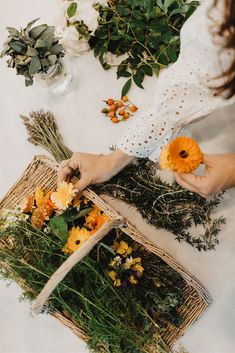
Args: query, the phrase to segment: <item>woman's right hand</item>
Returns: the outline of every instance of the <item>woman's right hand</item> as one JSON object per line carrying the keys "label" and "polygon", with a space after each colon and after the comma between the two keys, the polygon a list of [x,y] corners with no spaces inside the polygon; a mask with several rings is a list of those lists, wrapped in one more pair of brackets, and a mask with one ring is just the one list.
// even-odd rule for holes
{"label": "woman's right hand", "polygon": [[189,190],[197,193],[204,197],[208,197],[215,193],[235,186],[235,153],[227,153],[225,154],[204,155],[203,163],[205,166],[205,175],[201,176],[192,174],[183,174],[175,173],[175,177],[177,182],[183,187]]}
{"label": "woman's right hand", "polygon": [[86,153],[82,153],[78,152],[74,153],[70,159],[62,161],[58,173],[58,185],[63,181],[68,181],[76,170],[80,172],[80,180],[76,183],[75,187],[78,191],[82,191],[87,187],[92,184],[100,183],[108,180],[118,173],[120,171],[135,158],[126,154],[119,149],[116,149],[115,151],[107,155],[99,155]]}

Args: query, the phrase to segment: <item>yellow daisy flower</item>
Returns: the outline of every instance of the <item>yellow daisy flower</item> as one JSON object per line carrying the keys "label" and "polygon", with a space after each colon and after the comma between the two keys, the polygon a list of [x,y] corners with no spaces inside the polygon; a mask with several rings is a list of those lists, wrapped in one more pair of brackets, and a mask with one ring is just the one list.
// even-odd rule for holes
{"label": "yellow daisy flower", "polygon": [[90,238],[90,232],[86,229],[84,228],[74,227],[69,231],[69,235],[68,240],[66,244],[62,250],[65,253],[72,253],[76,251],[82,244]]}
{"label": "yellow daisy flower", "polygon": [[57,191],[53,192],[51,195],[51,199],[52,201],[59,210],[64,210],[69,206],[73,199],[76,193],[76,189],[74,189],[74,187],[72,183],[67,183],[63,181],[58,188]]}

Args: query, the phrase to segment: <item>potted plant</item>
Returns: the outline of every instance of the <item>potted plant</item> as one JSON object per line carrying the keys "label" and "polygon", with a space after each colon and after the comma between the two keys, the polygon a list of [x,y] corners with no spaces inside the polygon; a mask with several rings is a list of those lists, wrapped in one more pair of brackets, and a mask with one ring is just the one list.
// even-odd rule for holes
{"label": "potted plant", "polygon": [[35,19],[28,24],[25,28],[18,30],[9,26],[7,29],[9,33],[7,40],[4,45],[4,48],[1,54],[1,57],[7,56],[11,57],[7,61],[8,67],[15,68],[17,75],[23,75],[25,78],[25,85],[28,86],[32,85],[35,77],[39,78],[45,81],[50,81],[49,87],[51,85],[53,80],[58,81],[58,77],[65,76],[67,75],[63,62],[60,59],[64,57],[65,53],[63,46],[59,42],[59,38],[55,37],[55,27],[44,24],[32,27],[38,19]]}

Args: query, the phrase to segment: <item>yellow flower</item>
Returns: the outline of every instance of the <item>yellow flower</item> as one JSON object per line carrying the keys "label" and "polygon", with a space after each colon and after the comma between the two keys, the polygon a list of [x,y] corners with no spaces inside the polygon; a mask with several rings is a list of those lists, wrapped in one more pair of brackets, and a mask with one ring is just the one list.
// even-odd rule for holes
{"label": "yellow flower", "polygon": [[190,173],[198,167],[202,162],[203,158],[203,154],[201,151],[199,146],[196,141],[189,137],[179,136],[170,142],[162,151],[160,155],[160,168],[181,173]]}
{"label": "yellow flower", "polygon": [[118,287],[121,286],[121,281],[120,279],[116,277],[116,272],[114,271],[110,271],[109,270],[108,275],[111,279],[113,282],[114,286]]}
{"label": "yellow flower", "polygon": [[86,229],[84,228],[74,227],[69,231],[69,235],[68,240],[66,244],[62,250],[65,253],[72,253],[76,251],[82,244],[90,238],[90,232]]}
{"label": "yellow flower", "polygon": [[126,242],[122,241],[120,241],[120,243],[116,241],[114,241],[112,248],[119,254],[125,257],[130,254],[131,254],[132,250],[132,248],[128,246],[128,244]]}
{"label": "yellow flower", "polygon": [[114,271],[110,271],[109,270],[108,275],[112,280],[113,281],[117,280],[116,279],[116,272]]}
{"label": "yellow flower", "polygon": [[138,282],[136,278],[132,275],[131,275],[129,279],[129,282],[132,284],[137,284]]}
{"label": "yellow flower", "polygon": [[158,288],[162,287],[161,286],[161,284],[159,280],[158,280],[154,282],[155,286]]}
{"label": "yellow flower", "polygon": [[105,213],[96,206],[94,206],[94,208],[87,214],[86,219],[86,224],[91,230],[91,234],[95,233],[109,218]]}
{"label": "yellow flower", "polygon": [[144,268],[139,264],[134,264],[136,265],[132,266],[132,269],[135,271],[137,271],[141,273],[144,272]]}
{"label": "yellow flower", "polygon": [[67,183],[63,181],[58,188],[57,191],[53,192],[51,195],[51,199],[54,204],[55,204],[56,208],[60,210],[64,210],[69,206],[73,199],[76,193],[76,189],[74,189],[74,187],[72,183]]}
{"label": "yellow flower", "polygon": [[116,279],[114,282],[114,286],[118,287],[121,286],[121,280],[120,279]]}
{"label": "yellow flower", "polygon": [[123,266],[124,269],[128,269],[127,270],[131,268],[131,266],[136,265],[134,264],[139,263],[141,262],[141,258],[140,257],[132,259],[134,258],[131,257],[129,258],[127,258]]}
{"label": "yellow flower", "polygon": [[34,227],[39,229],[42,228],[46,219],[46,215],[45,211],[43,207],[39,207],[34,210],[33,211],[31,217],[31,222]]}

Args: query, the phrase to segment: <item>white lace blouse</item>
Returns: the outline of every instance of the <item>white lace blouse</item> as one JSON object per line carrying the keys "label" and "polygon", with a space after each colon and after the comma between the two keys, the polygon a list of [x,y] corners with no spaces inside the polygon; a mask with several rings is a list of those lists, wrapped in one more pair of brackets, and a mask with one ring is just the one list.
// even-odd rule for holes
{"label": "white lace blouse", "polygon": [[[221,53],[221,47],[213,41],[210,28],[212,21],[208,16],[208,10],[212,4],[212,0],[204,0],[191,17],[186,22],[181,30],[181,46],[179,58],[176,62],[166,69],[162,70],[157,80],[153,105],[147,112],[143,113],[139,112],[122,136],[117,147],[127,154],[139,157],[148,157],[155,162],[159,160],[160,149],[173,137],[177,134],[184,134],[183,130],[185,126],[194,121],[205,116],[214,110],[234,102],[234,98],[227,100],[216,96],[213,90],[207,87],[215,83],[214,78],[223,72],[230,65],[232,56],[234,53],[230,50],[226,50]],[[222,8],[213,10],[213,20],[217,23],[222,20]]]}

